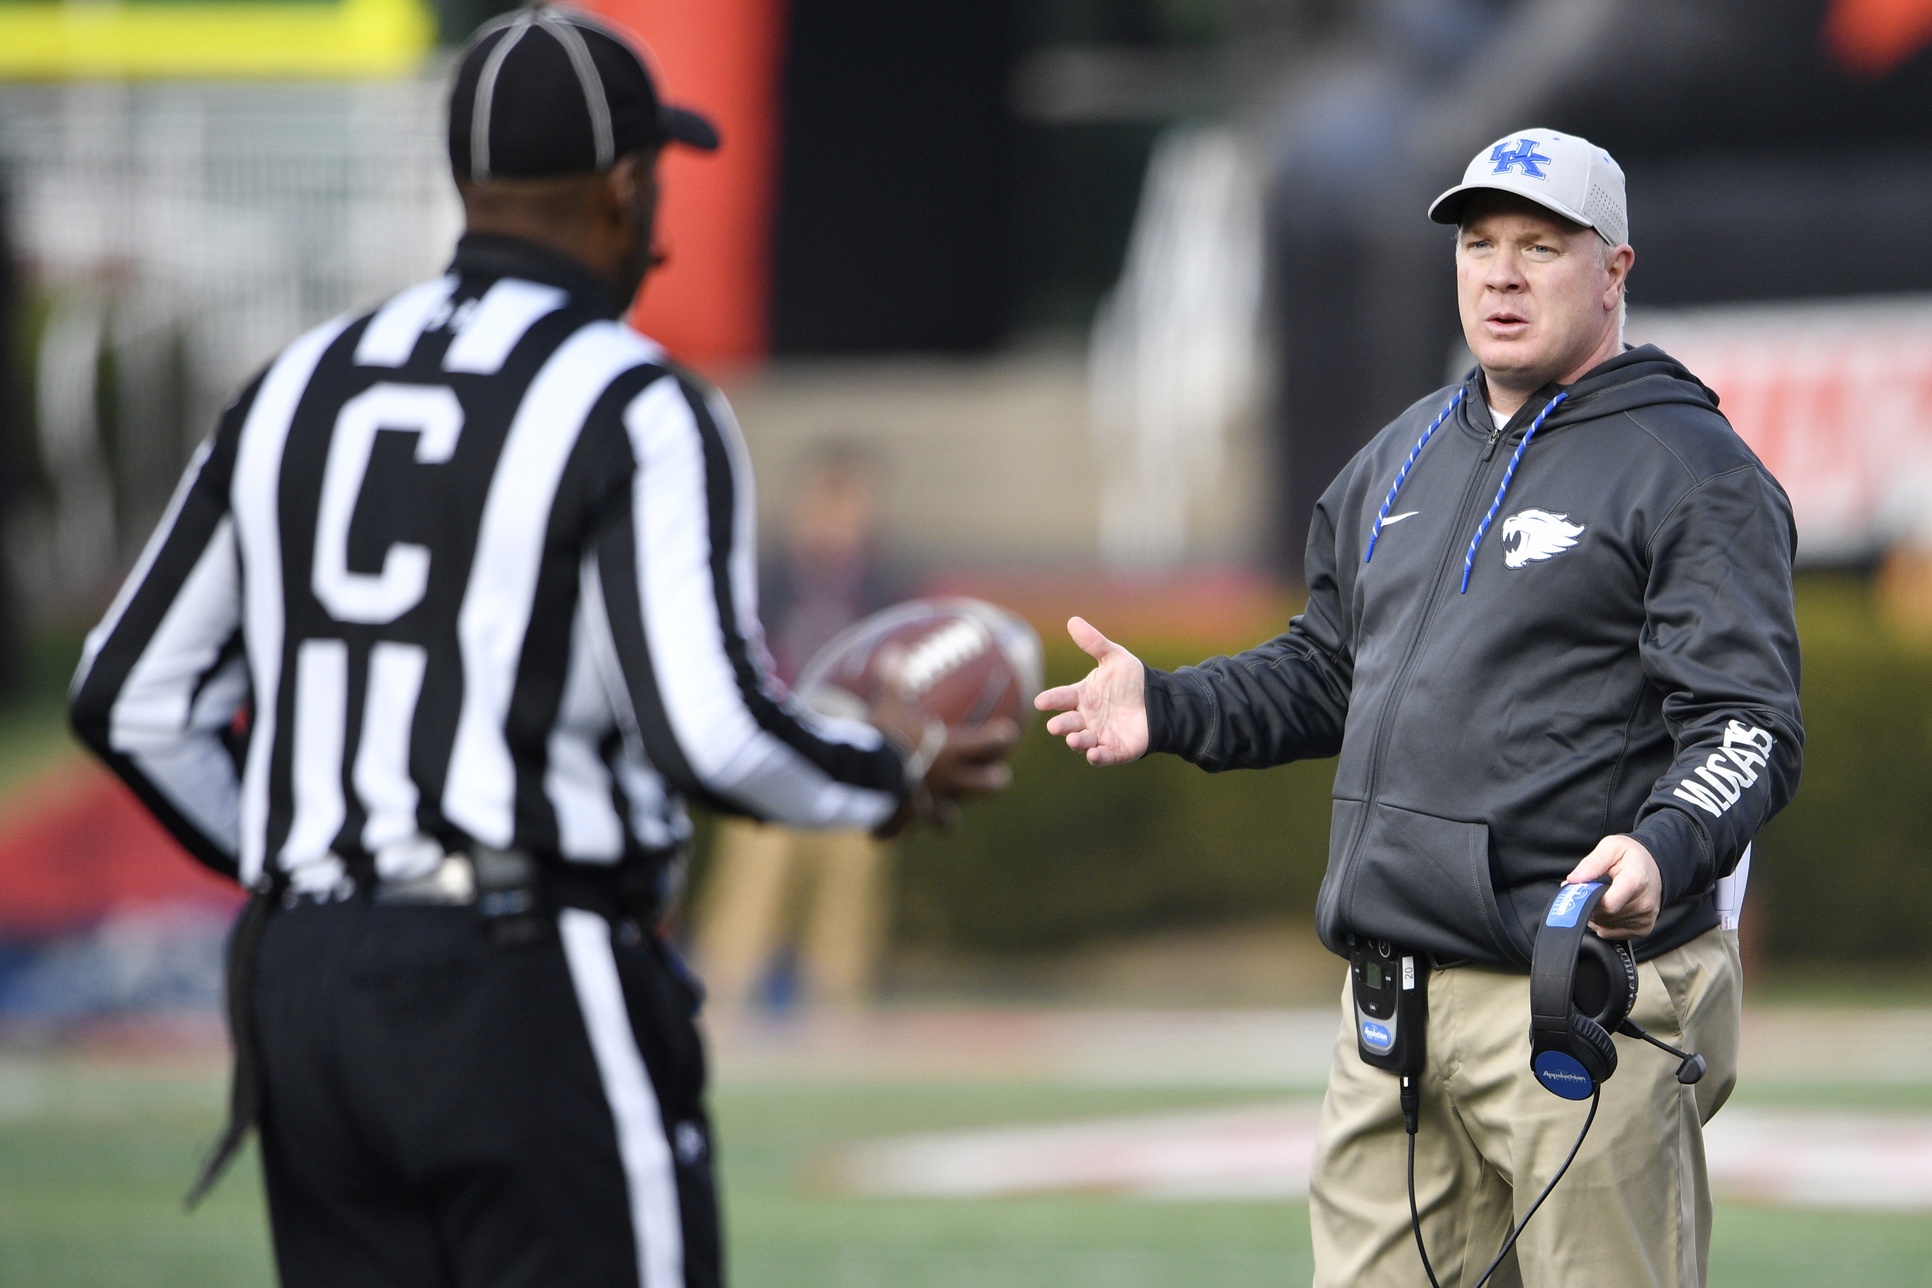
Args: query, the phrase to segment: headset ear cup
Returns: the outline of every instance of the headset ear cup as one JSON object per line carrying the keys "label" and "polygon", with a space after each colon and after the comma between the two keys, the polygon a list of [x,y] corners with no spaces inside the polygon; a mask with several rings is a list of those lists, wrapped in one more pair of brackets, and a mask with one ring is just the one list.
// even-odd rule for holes
{"label": "headset ear cup", "polygon": [[1618,1062],[1618,1053],[1611,1034],[1593,1019],[1578,1012],[1573,1015],[1570,1052],[1583,1064],[1595,1082],[1600,1084],[1615,1073]]}
{"label": "headset ear cup", "polygon": [[1614,1031],[1634,1009],[1638,984],[1638,974],[1633,952],[1628,941],[1608,941],[1587,933],[1578,943],[1578,962],[1572,973],[1573,989],[1572,1001],[1578,1011],[1595,1020],[1607,1031]]}
{"label": "headset ear cup", "polygon": [[1620,968],[1623,987],[1619,998],[1604,1019],[1604,1026],[1611,1034],[1626,1020],[1634,1009],[1638,988],[1638,970],[1630,940],[1618,940],[1611,945],[1616,965]]}

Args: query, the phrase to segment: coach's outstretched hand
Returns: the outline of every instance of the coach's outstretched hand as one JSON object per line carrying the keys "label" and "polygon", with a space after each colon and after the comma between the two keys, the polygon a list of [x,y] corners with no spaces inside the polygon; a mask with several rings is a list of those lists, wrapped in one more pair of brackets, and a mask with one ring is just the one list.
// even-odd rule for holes
{"label": "coach's outstretched hand", "polygon": [[1089,763],[1098,767],[1125,763],[1145,755],[1150,743],[1145,701],[1145,670],[1141,661],[1123,647],[1111,641],[1081,617],[1073,617],[1068,624],[1070,637],[1099,664],[1078,684],[1048,689],[1035,699],[1036,709],[1062,713],[1052,717],[1046,726],[1049,733],[1064,737],[1069,747],[1084,754]]}

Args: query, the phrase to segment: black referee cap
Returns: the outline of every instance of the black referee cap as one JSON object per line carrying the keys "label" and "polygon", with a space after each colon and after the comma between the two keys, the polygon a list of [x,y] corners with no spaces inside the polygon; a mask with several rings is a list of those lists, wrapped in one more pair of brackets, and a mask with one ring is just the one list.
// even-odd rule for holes
{"label": "black referee cap", "polygon": [[675,142],[710,152],[720,145],[714,125],[697,112],[661,103],[650,71],[628,40],[580,11],[546,4],[517,10],[486,23],[471,39],[460,58],[449,100],[449,153],[456,175],[475,181],[603,172],[624,154]]}

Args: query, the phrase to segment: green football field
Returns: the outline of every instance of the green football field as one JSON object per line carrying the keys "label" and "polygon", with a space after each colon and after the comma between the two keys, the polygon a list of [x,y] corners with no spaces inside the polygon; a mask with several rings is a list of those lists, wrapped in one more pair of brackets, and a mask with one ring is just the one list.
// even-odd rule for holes
{"label": "green football field", "polygon": [[[715,1100],[727,1192],[732,1279],[741,1288],[1254,1288],[1307,1282],[1310,1269],[1305,1207],[1281,1202],[1186,1202],[1074,1197],[975,1201],[848,1198],[831,1193],[824,1178],[827,1153],[845,1142],[912,1131],[1043,1122],[1254,1101],[1258,1092],[1000,1084],[776,1084],[726,1085]],[[262,1204],[251,1155],[198,1214],[183,1216],[178,1200],[199,1150],[214,1130],[221,1093],[219,1073],[209,1065],[13,1054],[0,1057],[0,1284],[53,1288],[120,1286],[211,1288],[272,1283]],[[1932,1285],[1932,1216],[1852,1213],[1726,1205],[1718,1217],[1712,1283],[1734,1288],[1855,1284],[1878,1288]],[[1890,1089],[1879,1099],[1898,1108],[1932,1109],[1932,1091],[1910,1087]],[[1783,1087],[1776,1099],[1828,1104],[1867,1098]]]}

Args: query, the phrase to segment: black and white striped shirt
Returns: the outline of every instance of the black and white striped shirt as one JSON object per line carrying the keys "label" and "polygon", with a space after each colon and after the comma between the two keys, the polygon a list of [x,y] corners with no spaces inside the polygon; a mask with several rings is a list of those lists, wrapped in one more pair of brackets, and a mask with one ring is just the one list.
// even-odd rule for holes
{"label": "black and white striped shirt", "polygon": [[326,323],[294,342],[239,397],[192,461],[155,536],[86,647],[71,699],[74,726],[198,858],[251,884],[273,863],[300,889],[329,887],[365,861],[382,877],[407,877],[472,842],[598,865],[673,846],[689,835],[685,798],[798,825],[872,827],[895,812],[904,794],[903,760],[871,727],[802,713],[770,678],[757,613],[750,469],[727,405],[618,320],[619,302],[575,263],[509,238],[465,237],[448,276],[407,289],[367,317]]}

